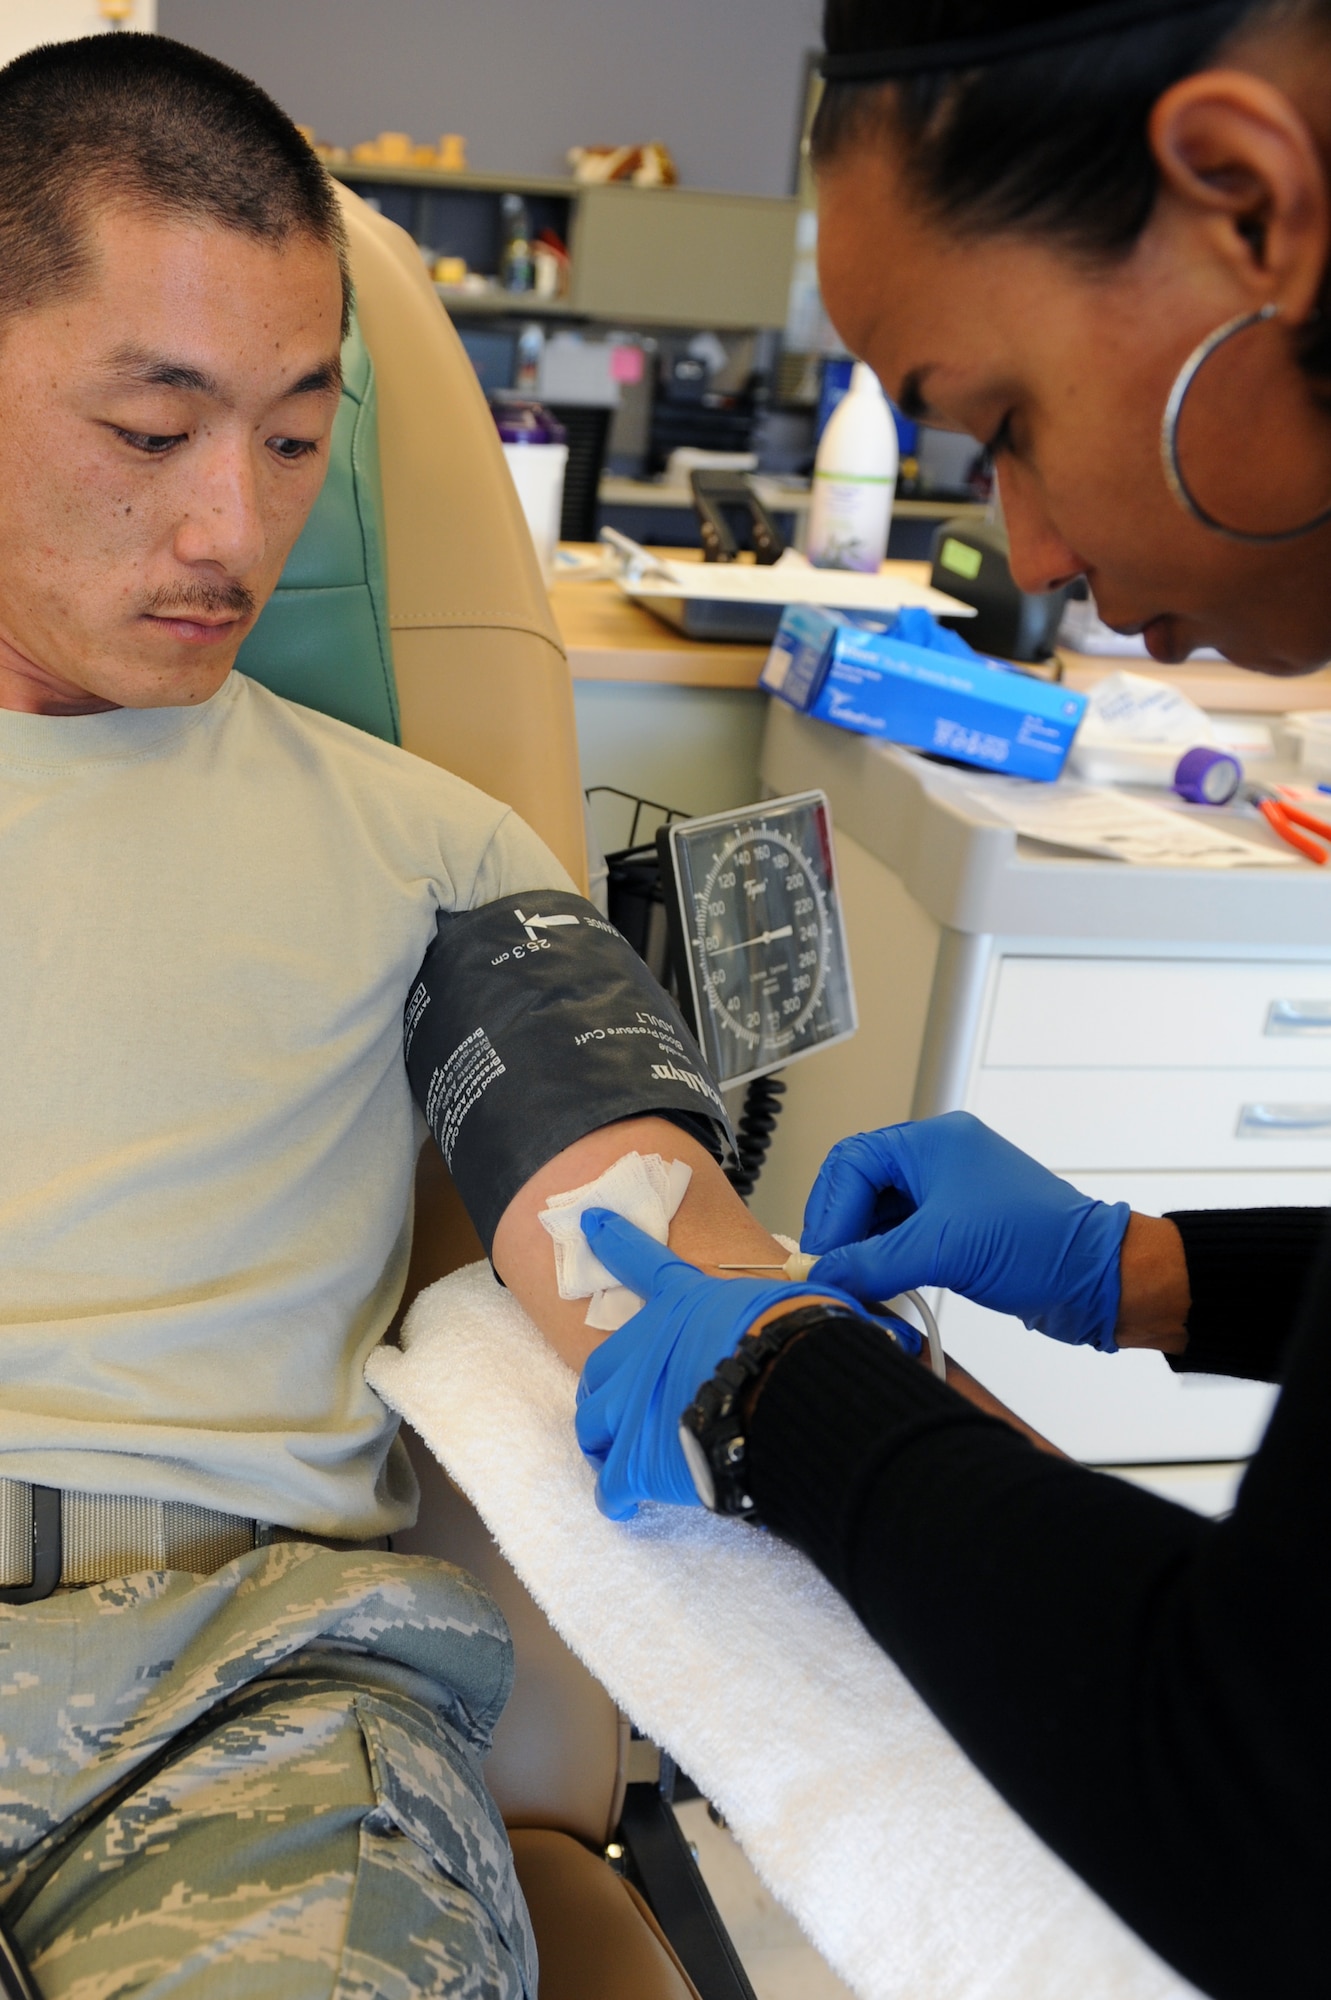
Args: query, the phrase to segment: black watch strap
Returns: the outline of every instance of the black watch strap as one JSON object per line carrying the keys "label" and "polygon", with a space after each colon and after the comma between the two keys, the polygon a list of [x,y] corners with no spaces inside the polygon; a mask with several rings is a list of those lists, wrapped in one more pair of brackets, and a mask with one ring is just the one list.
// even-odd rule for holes
{"label": "black watch strap", "polygon": [[876,1326],[880,1324],[835,1303],[813,1303],[796,1308],[770,1323],[756,1336],[746,1336],[702,1387],[679,1421],[681,1446],[699,1497],[710,1511],[759,1524],[755,1504],[747,1489],[747,1441],[741,1405],[745,1392],[784,1348],[801,1334],[837,1320]]}

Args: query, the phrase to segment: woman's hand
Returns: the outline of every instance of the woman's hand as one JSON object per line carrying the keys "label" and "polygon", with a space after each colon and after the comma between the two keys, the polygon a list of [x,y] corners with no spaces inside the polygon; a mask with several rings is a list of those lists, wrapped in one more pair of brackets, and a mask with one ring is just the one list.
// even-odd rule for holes
{"label": "woman's hand", "polygon": [[833,1148],[818,1175],[806,1208],[802,1247],[819,1257],[811,1281],[840,1287],[865,1301],[889,1300],[906,1290],[936,1284],[1062,1341],[1113,1351],[1120,1300],[1120,1251],[1130,1214],[1128,1203],[1110,1205],[1084,1196],[969,1114],[959,1112],[848,1138]]}
{"label": "woman's hand", "polygon": [[598,1468],[597,1503],[612,1520],[631,1517],[642,1500],[659,1500],[681,1505],[700,1505],[679,1441],[680,1418],[718,1366],[769,1314],[827,1298],[859,1312],[856,1300],[822,1286],[708,1277],[611,1211],[595,1208],[584,1213],[581,1224],[597,1257],[620,1282],[645,1299],[640,1310],[588,1356],[579,1385],[576,1433],[583,1452]]}

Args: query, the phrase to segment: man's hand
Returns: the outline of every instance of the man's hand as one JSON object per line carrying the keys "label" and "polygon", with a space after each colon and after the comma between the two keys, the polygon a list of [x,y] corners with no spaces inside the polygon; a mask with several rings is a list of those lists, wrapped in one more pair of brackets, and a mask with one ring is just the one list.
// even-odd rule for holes
{"label": "man's hand", "polygon": [[970,1115],[960,1112],[848,1138],[833,1149],[820,1171],[806,1207],[803,1248],[818,1254],[814,1280],[843,1288],[868,1301],[889,1299],[909,1289],[938,1284],[1059,1340],[1114,1351],[1120,1292],[1119,1255],[1130,1212],[1127,1205],[1090,1200]]}

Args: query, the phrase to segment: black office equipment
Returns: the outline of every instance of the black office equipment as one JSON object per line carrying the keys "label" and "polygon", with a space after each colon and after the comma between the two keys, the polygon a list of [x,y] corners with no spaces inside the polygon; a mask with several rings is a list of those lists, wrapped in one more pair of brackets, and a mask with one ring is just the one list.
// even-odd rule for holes
{"label": "black office equipment", "polygon": [[613,411],[607,407],[550,401],[546,406],[565,429],[569,451],[561,512],[560,539],[564,541],[594,542],[598,529],[599,485],[604,464]]}
{"label": "black office equipment", "polygon": [[933,537],[931,586],[976,608],[975,618],[940,618],[940,622],[959,631],[977,651],[1019,661],[1040,662],[1051,654],[1071,586],[1046,594],[1021,592],[1011,575],[1007,532],[1000,522],[962,518],[943,522]]}
{"label": "black office equipment", "polygon": [[784,551],[785,542],[746,473],[733,471],[695,469],[689,475],[705,562],[731,562],[737,559],[742,547],[750,547],[758,564],[773,565]]}
{"label": "black office equipment", "polygon": [[695,355],[687,352],[662,359],[655,384],[648,445],[648,470],[652,475],[664,470],[672,452],[680,446],[730,453],[751,452],[755,420],[766,403],[766,380],[761,374],[754,374],[742,390],[715,389],[709,364]]}

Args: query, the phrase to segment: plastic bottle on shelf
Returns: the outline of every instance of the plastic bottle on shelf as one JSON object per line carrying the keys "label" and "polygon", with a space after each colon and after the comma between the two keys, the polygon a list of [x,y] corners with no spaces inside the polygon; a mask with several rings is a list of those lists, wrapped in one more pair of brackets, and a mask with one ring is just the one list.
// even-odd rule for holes
{"label": "plastic bottle on shelf", "polygon": [[503,238],[499,274],[501,290],[513,293],[530,293],[534,285],[534,262],[529,214],[525,201],[520,195],[506,194],[501,199]]}
{"label": "plastic bottle on shelf", "polygon": [[848,390],[826,423],[816,454],[812,484],[807,553],[814,566],[876,572],[886,553],[898,465],[898,441],[894,417],[876,376],[865,363],[856,362]]}

